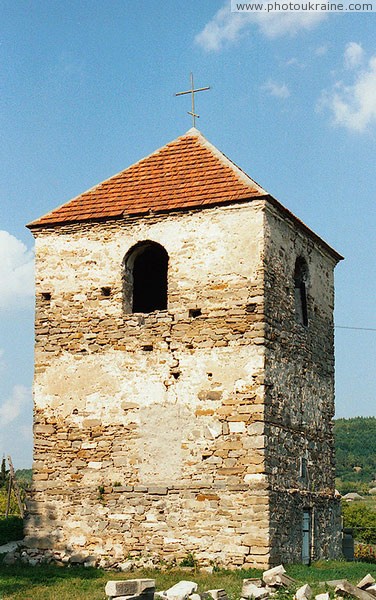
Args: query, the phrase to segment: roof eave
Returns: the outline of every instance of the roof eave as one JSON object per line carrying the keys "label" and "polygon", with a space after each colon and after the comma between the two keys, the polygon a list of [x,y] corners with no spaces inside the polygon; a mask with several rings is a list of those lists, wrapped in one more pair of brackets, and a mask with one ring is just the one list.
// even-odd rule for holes
{"label": "roof eave", "polygon": [[301,229],[316,241],[320,245],[325,249],[328,254],[332,256],[336,263],[344,259],[344,257],[340,254],[311,229],[301,220],[293,213],[288,209],[279,201],[275,198],[269,194],[266,198],[267,202],[268,201],[280,211],[294,222]]}
{"label": "roof eave", "polygon": [[155,210],[151,210],[128,213],[125,210],[117,214],[100,217],[83,218],[60,221],[41,222],[39,219],[27,224],[26,227],[32,231],[66,226],[81,223],[93,223],[117,220],[124,218],[135,218],[153,214],[166,214],[180,212],[188,212],[190,211],[208,208],[213,208],[217,206],[227,206],[234,204],[243,203],[267,198],[269,194],[265,193],[266,194],[255,194],[246,196],[242,198],[231,199],[226,201],[219,200],[204,204],[200,203],[193,205]]}

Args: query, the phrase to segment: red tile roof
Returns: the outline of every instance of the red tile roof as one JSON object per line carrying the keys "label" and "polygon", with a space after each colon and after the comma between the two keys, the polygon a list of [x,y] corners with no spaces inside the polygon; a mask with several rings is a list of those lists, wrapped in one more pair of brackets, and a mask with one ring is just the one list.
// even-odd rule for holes
{"label": "red tile roof", "polygon": [[124,215],[140,215],[150,212],[164,212],[180,209],[188,209],[251,199],[268,195],[266,191],[262,188],[204,138],[198,130],[192,128],[185,134],[131,166],[29,224],[29,228],[58,225],[74,222],[120,217]]}

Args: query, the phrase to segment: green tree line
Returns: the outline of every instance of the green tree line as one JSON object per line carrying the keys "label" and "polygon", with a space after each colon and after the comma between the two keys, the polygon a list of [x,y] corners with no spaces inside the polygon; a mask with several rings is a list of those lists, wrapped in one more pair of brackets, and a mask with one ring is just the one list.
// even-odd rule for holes
{"label": "green tree line", "polygon": [[376,479],[376,417],[357,417],[347,419],[337,419],[334,423],[334,427],[336,458],[336,475],[339,481],[340,492],[345,493],[351,491],[366,492]]}

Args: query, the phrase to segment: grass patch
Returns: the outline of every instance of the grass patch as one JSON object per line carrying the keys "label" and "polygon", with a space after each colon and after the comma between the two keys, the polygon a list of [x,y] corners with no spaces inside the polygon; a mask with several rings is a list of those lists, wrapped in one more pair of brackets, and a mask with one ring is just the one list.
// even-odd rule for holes
{"label": "grass patch", "polygon": [[17,541],[23,539],[23,522],[22,518],[15,516],[6,518],[0,518],[0,545],[6,544],[11,541]]}
{"label": "grass patch", "polygon": [[353,583],[357,583],[365,574],[370,573],[376,576],[376,566],[368,563],[339,561],[319,561],[308,567],[303,565],[293,565],[286,567],[288,574],[295,579],[306,583],[313,584],[320,581],[324,581],[340,579],[346,579]]}
{"label": "grass patch", "polygon": [[[104,586],[109,579],[152,578],[156,580],[156,585],[158,590],[166,589],[182,579],[188,579],[197,582],[199,586],[199,591],[216,588],[225,588],[231,600],[235,600],[240,597],[243,578],[256,577],[261,574],[261,570],[246,570],[230,571],[222,570],[209,574],[192,569],[175,569],[164,573],[156,570],[140,570],[125,574],[114,572],[108,572],[98,569],[78,567],[60,567],[49,565],[33,567],[20,565],[7,566],[0,564],[0,600],[104,600]],[[340,561],[321,561],[309,567],[298,565],[292,565],[286,568],[288,574],[297,580],[298,586],[308,582],[316,593],[322,592],[325,588],[317,584],[322,581],[345,578],[355,584],[368,572],[376,576],[376,566],[365,563],[348,563]],[[281,597],[292,598],[293,592],[281,592]]]}

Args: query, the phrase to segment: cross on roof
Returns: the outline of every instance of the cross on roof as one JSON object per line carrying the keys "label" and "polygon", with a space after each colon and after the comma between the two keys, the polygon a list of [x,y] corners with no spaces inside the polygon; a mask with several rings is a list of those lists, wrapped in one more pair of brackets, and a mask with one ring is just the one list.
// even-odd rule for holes
{"label": "cross on roof", "polygon": [[175,94],[175,96],[178,96],[187,94],[191,94],[191,111],[187,111],[192,117],[193,123],[193,127],[195,127],[195,122],[196,118],[199,118],[199,115],[195,113],[195,103],[194,94],[201,91],[205,91],[210,89],[210,87],[211,86],[194,89],[193,75],[191,72],[190,77],[191,85],[191,89],[186,91],[180,92]]}

